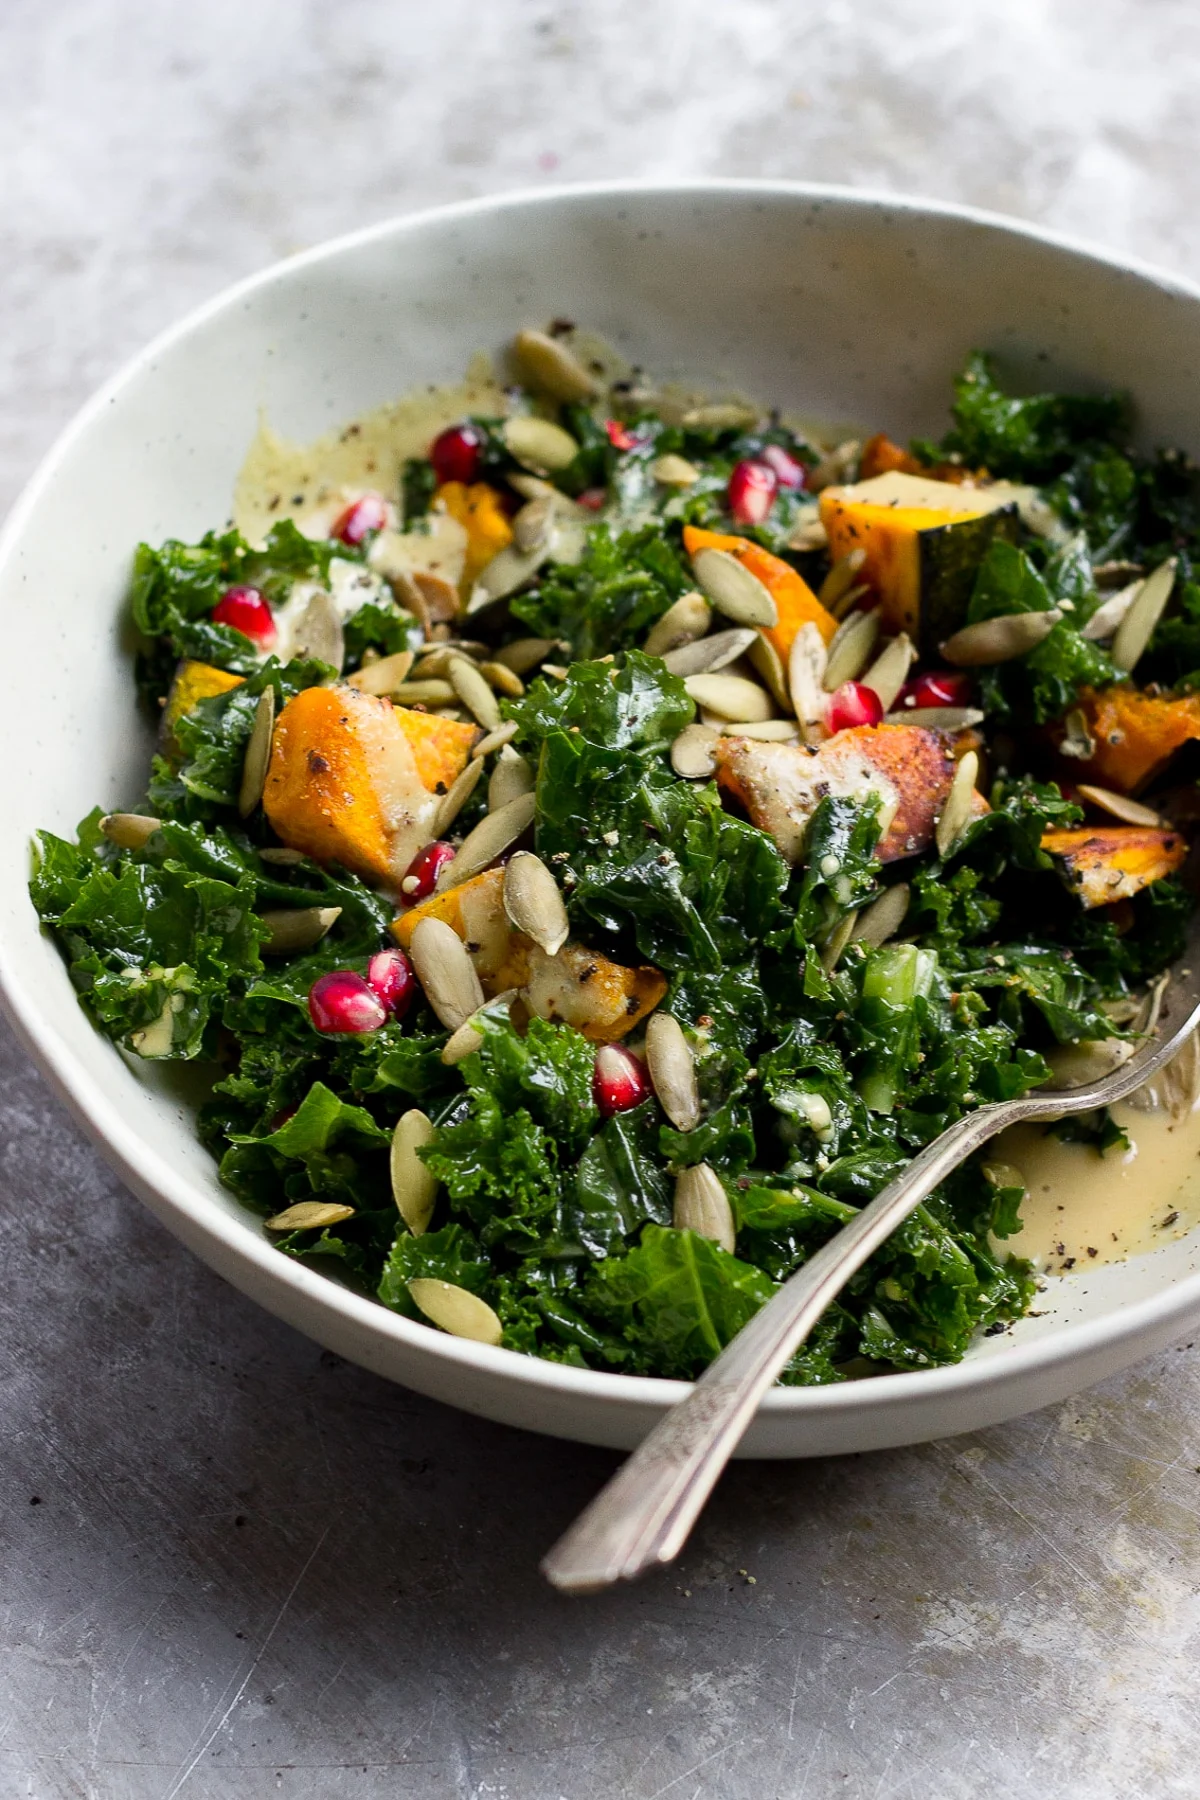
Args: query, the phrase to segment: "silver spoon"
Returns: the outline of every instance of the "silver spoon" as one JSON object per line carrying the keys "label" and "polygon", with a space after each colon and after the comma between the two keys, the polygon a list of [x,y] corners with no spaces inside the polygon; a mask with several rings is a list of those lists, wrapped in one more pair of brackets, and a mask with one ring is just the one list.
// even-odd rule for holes
{"label": "silver spoon", "polygon": [[542,1571],[555,1587],[574,1594],[600,1590],[675,1559],[768,1388],[851,1276],[957,1165],[1008,1125],[1027,1120],[1048,1120],[1105,1106],[1128,1096],[1171,1061],[1200,1021],[1200,915],[1157,1018],[1158,1037],[1105,1077],[1066,1091],[1041,1091],[969,1112],[924,1149],[903,1172],[781,1287],[713,1362],[684,1399],[667,1413],[542,1561]]}

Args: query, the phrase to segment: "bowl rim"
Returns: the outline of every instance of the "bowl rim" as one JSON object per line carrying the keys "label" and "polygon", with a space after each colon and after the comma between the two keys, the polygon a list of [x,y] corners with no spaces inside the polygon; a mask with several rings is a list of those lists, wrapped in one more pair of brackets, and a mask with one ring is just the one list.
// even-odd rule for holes
{"label": "bowl rim", "polygon": [[[189,1248],[202,1239],[223,1253],[220,1264],[248,1263],[259,1277],[255,1287],[288,1294],[340,1316],[345,1325],[464,1370],[621,1410],[666,1409],[690,1391],[690,1382],[581,1369],[454,1337],[401,1315],[288,1257],[250,1229],[254,1218],[227,1214],[124,1122],[118,1103],[78,1059],[70,1044],[40,1012],[35,985],[22,974],[19,952],[0,927],[0,1001],[19,1038],[55,1091],[133,1192],[166,1223],[173,1214],[185,1226]],[[16,553],[32,510],[93,424],[165,351],[260,290],[286,282],[299,272],[384,240],[478,215],[592,201],[713,195],[810,203],[947,220],[1009,235],[1144,281],[1166,293],[1200,303],[1200,285],[1148,262],[1104,249],[1086,240],[973,206],[869,187],[804,181],[727,178],[646,179],[526,187],[395,215],[330,239],[243,277],[191,309],[124,361],[76,412],[43,455],[0,528],[0,569]],[[921,1399],[931,1403],[977,1388],[981,1393],[1053,1370],[1156,1328],[1160,1337],[1200,1309],[1200,1270],[1103,1318],[1072,1322],[982,1360],[892,1374],[826,1387],[775,1387],[763,1398],[763,1413],[794,1418],[881,1409],[885,1415]]]}

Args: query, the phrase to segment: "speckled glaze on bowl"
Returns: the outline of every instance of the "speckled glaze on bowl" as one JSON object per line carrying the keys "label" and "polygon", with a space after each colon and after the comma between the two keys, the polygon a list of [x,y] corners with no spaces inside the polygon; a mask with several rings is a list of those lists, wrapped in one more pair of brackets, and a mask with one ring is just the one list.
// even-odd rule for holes
{"label": "speckled glaze on bowl", "polygon": [[[949,378],[974,346],[996,350],[1016,373],[1036,382],[1129,387],[1139,403],[1141,440],[1200,448],[1200,292],[1184,283],[995,217],[929,203],[796,184],[711,183],[597,186],[479,201],[381,225],[283,263],[219,296],[146,349],[84,408],[42,465],[0,536],[0,604],[9,634],[8,666],[25,677],[8,692],[1,799],[0,980],[10,1014],[39,1064],[124,1178],[164,1224],[235,1286],[330,1349],[410,1387],[489,1418],[584,1441],[631,1447],[684,1390],[676,1383],[578,1371],[454,1339],[395,1315],[271,1249],[257,1221],[220,1188],[179,1091],[159,1068],[134,1067],[90,1026],[27,899],[27,843],[39,824],[67,833],[92,804],[127,805],[143,791],[148,743],[137,718],[121,619],[131,552],[138,539],[193,538],[228,515],[233,480],[262,408],[287,435],[303,439],[423,383],[457,379],[475,349],[499,347],[520,326],[560,314],[580,319],[657,373],[726,382],[812,416],[880,425],[899,438],[944,428]],[[1200,1232],[1147,1256],[1052,1283],[1035,1317],[977,1346],[960,1366],[825,1389],[774,1390],[744,1443],[745,1456],[788,1457],[870,1450],[978,1428],[1064,1397],[1171,1341],[1200,1318]]]}

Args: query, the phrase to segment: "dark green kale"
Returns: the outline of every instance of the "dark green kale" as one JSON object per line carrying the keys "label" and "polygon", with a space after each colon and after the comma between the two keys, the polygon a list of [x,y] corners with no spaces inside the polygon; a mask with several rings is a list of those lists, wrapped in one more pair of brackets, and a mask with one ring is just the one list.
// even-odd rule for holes
{"label": "dark green kale", "polygon": [[1026,554],[1003,540],[994,540],[981,563],[968,611],[968,624],[1003,615],[1049,611],[1066,599],[1070,608],[1040,644],[1024,655],[980,670],[979,703],[993,722],[1021,726],[1037,726],[1059,719],[1077,700],[1081,688],[1108,686],[1117,676],[1107,652],[1084,637],[1079,629],[1098,603],[1085,573],[1082,582],[1078,549],[1058,554],[1040,574]]}
{"label": "dark green kale", "polygon": [[539,635],[568,642],[574,658],[588,659],[636,644],[669,606],[693,585],[681,559],[653,524],[615,535],[606,523],[590,528],[583,556],[579,563],[550,565],[531,590],[512,601],[511,612]]}

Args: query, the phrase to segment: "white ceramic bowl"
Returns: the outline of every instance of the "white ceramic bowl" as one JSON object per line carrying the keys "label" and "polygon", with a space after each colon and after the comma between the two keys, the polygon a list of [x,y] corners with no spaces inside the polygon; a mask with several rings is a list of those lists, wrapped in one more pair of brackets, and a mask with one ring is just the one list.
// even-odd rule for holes
{"label": "white ceramic bowl", "polygon": [[[132,549],[139,539],[192,538],[227,516],[234,477],[262,409],[289,435],[304,439],[421,383],[457,379],[474,349],[498,347],[521,325],[567,314],[596,329],[656,373],[715,378],[815,416],[885,427],[897,438],[944,429],[950,377],[976,345],[1002,353],[1007,367],[1038,383],[1128,386],[1139,401],[1142,440],[1200,448],[1200,293],[1185,284],[994,217],[927,203],[787,183],[604,186],[481,201],[379,226],[291,260],[229,290],[147,348],[84,409],[37,473],[0,538],[0,601],[10,640],[0,811],[0,978],[13,1020],[43,1069],[131,1187],[175,1234],[238,1288],[334,1351],[415,1389],[496,1420],[596,1443],[631,1447],[683,1390],[679,1383],[582,1372],[451,1338],[397,1316],[272,1250],[257,1221],[220,1188],[184,1105],[159,1072],[132,1068],[88,1022],[26,896],[27,842],[39,824],[66,833],[94,803],[129,804],[142,792],[149,744],[137,721],[120,620]],[[742,1452],[783,1458],[879,1448],[980,1427],[1065,1396],[1174,1339],[1200,1317],[1200,1232],[1134,1261],[1054,1282],[1039,1316],[977,1346],[959,1367],[769,1395]]]}

